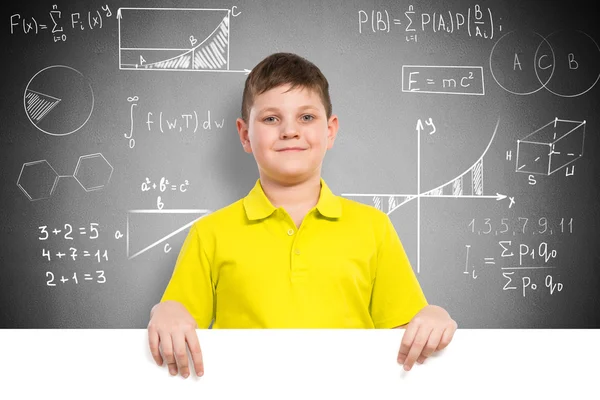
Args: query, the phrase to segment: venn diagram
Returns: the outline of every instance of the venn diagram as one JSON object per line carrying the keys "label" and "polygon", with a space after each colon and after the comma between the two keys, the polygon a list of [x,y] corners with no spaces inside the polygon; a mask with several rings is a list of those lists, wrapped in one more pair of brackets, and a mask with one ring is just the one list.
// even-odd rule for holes
{"label": "venn diagram", "polygon": [[580,30],[559,30],[545,36],[530,30],[515,30],[507,33],[500,37],[491,50],[490,59],[490,71],[497,84],[508,92],[518,95],[529,95],[545,89],[555,95],[562,97],[574,97],[582,95],[591,90],[596,84],[600,78],[600,48],[596,42],[591,36]]}

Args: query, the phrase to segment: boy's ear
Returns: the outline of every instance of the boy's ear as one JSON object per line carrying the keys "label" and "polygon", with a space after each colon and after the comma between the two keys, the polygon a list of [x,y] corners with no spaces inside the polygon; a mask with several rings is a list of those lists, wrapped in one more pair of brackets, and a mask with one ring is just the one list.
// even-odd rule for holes
{"label": "boy's ear", "polygon": [[236,125],[241,143],[245,152],[250,153],[252,153],[248,132],[248,126],[245,121],[241,118],[237,118],[236,123]]}
{"label": "boy's ear", "polygon": [[339,121],[337,115],[332,115],[329,120],[328,125],[327,146],[328,151],[332,147],[338,132],[339,125]]}

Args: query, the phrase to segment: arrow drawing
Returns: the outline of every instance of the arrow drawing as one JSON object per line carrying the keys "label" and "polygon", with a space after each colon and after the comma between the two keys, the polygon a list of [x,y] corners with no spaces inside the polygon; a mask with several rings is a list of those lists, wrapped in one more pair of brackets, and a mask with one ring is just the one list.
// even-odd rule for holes
{"label": "arrow drawing", "polygon": [[[420,207],[421,199],[426,198],[481,199],[493,199],[499,201],[507,198],[507,195],[497,193],[494,195],[483,195],[483,159],[490,148],[498,129],[499,123],[499,118],[496,124],[491,138],[485,149],[481,155],[472,165],[459,175],[440,185],[434,188],[424,192],[421,191],[421,182],[420,137],[424,127],[420,119],[419,119],[415,128],[418,134],[417,149],[417,194],[388,194],[342,193],[341,196],[350,198],[355,197],[368,197],[372,198],[374,206],[379,209],[383,209],[382,204],[382,199],[387,198],[387,216],[402,206],[417,198],[417,272],[420,272],[420,220],[421,212]],[[465,180],[470,182],[471,194],[464,194]],[[444,191],[448,191],[453,194],[444,194]]]}

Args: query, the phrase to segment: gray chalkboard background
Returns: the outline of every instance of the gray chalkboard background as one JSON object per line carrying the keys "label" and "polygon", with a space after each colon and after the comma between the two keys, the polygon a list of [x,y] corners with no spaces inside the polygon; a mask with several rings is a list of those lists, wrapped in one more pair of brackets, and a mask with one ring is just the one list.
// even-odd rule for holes
{"label": "gray chalkboard background", "polygon": [[598,161],[600,51],[597,12],[582,2],[515,1],[177,1],[111,1],[10,2],[3,10],[3,54],[0,126],[0,184],[3,192],[0,213],[0,326],[7,328],[146,328],[151,306],[158,302],[169,280],[179,250],[191,222],[246,195],[259,176],[253,157],[242,150],[235,127],[247,72],[268,54],[281,51],[298,53],[318,65],[329,80],[334,113],[341,119],[338,138],[323,165],[323,176],[335,193],[382,209],[390,214],[429,302],[445,307],[462,328],[596,328],[600,326],[599,170]]}

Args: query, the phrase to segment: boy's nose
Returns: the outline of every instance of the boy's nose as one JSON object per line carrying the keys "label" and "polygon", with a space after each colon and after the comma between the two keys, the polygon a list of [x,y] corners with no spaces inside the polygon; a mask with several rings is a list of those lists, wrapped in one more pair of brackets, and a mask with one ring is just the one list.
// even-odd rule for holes
{"label": "boy's nose", "polygon": [[292,123],[287,123],[283,128],[281,133],[281,137],[285,139],[287,139],[299,136],[299,132],[296,126]]}

